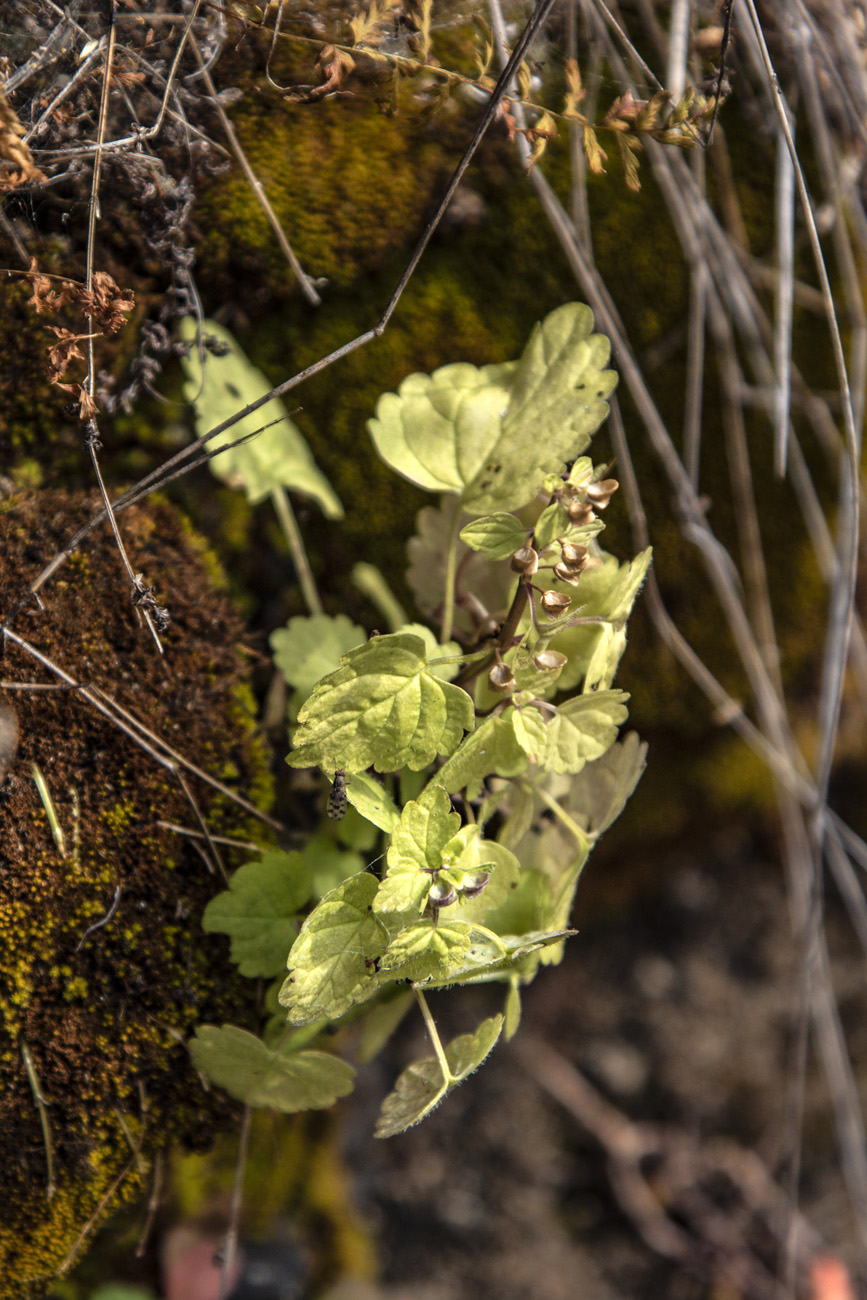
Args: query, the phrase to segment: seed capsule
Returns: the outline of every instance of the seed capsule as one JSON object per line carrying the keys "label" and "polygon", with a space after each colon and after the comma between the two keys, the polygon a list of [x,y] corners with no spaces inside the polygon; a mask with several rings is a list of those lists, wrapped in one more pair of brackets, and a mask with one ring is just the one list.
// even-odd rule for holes
{"label": "seed capsule", "polygon": [[491,669],[488,676],[489,683],[492,689],[500,693],[507,693],[515,686],[515,678],[510,668],[505,663],[496,663]]}
{"label": "seed capsule", "polygon": [[490,873],[486,872],[471,872],[465,878],[461,890],[462,897],[469,898],[475,897],[482,893],[490,878]]}
{"label": "seed capsule", "polygon": [[588,547],[566,542],[561,542],[561,548],[562,558],[565,563],[576,566],[580,565],[583,567],[586,563],[588,555]]}
{"label": "seed capsule", "polygon": [[557,592],[553,590],[547,590],[542,594],[541,601],[542,609],[549,617],[553,618],[565,612],[571,604],[571,598],[565,593]]}
{"label": "seed capsule", "polygon": [[551,671],[560,670],[567,662],[567,656],[559,652],[552,650],[545,650],[536,655],[533,660],[534,666],[540,671]]}
{"label": "seed capsule", "polygon": [[335,821],[339,821],[345,816],[347,809],[346,779],[344,770],[337,770],[335,773],[326,808],[328,818]]}
{"label": "seed capsule", "polygon": [[559,579],[572,585],[577,586],[580,580],[581,575],[587,563],[577,566],[562,562],[554,566],[554,573]]}
{"label": "seed capsule", "polygon": [[429,904],[436,909],[440,909],[449,906],[455,902],[457,897],[455,888],[447,881],[436,880],[431,887],[428,897]]}
{"label": "seed capsule", "polygon": [[570,520],[573,525],[582,526],[590,522],[594,517],[592,508],[588,503],[573,500],[568,503],[567,509]]}
{"label": "seed capsule", "polygon": [[513,571],[528,576],[534,575],[538,568],[539,557],[535,549],[529,546],[523,546],[514,553],[511,560],[511,567]]}
{"label": "seed capsule", "polygon": [[586,493],[588,499],[597,509],[605,509],[609,503],[612,495],[619,487],[618,481],[613,479],[603,479],[587,486]]}

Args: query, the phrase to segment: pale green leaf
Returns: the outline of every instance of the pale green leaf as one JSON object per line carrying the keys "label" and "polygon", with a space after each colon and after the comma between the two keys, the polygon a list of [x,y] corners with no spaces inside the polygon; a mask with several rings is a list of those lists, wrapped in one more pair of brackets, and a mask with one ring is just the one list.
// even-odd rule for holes
{"label": "pale green leaf", "polygon": [[623,741],[612,745],[602,757],[586,765],[571,786],[566,807],[569,814],[579,820],[588,834],[599,836],[617,819],[635,788],[644,770],[648,745],[641,743],[636,732],[628,732]]}
{"label": "pale green leaf", "polygon": [[[243,488],[252,504],[262,501],[280,486],[313,498],[328,518],[342,518],[343,508],[324,475],[317,468],[305,441],[280,400],[275,398],[206,444],[211,452],[259,429],[264,429],[258,436],[208,462],[214,474],[230,486]],[[197,435],[201,437],[256,400],[266,395],[273,387],[264,375],[250,363],[229,330],[210,319],[203,322],[203,333],[215,337],[230,349],[223,357],[204,351],[204,373],[196,341],[198,322],[192,317],[186,317],[178,325],[179,336],[190,345],[189,355],[181,359],[187,376],[184,386],[185,400],[195,404]]]}
{"label": "pale green leaf", "polygon": [[516,739],[522,750],[535,762],[539,755],[544,755],[548,745],[548,733],[546,725],[539,710],[531,706],[520,709],[510,708],[504,711],[513,728]]}
{"label": "pale green leaf", "polygon": [[586,762],[600,758],[615,740],[618,728],[629,716],[624,702],[630,697],[622,691],[613,690],[578,696],[564,702],[546,725],[547,745],[539,761],[547,770],[563,774],[580,772]]}
{"label": "pale green leaf", "polygon": [[518,981],[515,977],[510,983],[507,993],[504,1011],[504,1041],[510,1041],[514,1036],[519,1028],[521,1016],[521,998]]}
{"label": "pale green leaf", "polygon": [[[407,578],[419,610],[434,622],[441,611],[445,591],[446,565],[456,508],[461,509],[455,496],[446,496],[439,507],[428,506],[419,511],[416,523],[417,532],[408,542],[409,565]],[[484,608],[495,618],[503,617],[508,608],[517,579],[507,566],[490,564],[486,557],[471,550],[458,539],[456,546],[456,568],[461,572],[463,590],[471,591]],[[455,611],[455,628],[468,636],[475,631],[476,624],[465,609],[458,607]]]}
{"label": "pale green leaf", "polygon": [[439,921],[435,927],[430,919],[405,927],[390,943],[380,960],[380,971],[393,979],[406,979],[416,982],[432,977],[447,978],[450,971],[458,967],[469,950],[471,942],[471,926],[465,922],[457,920]]}
{"label": "pale green leaf", "polygon": [[297,927],[293,919],[310,897],[312,887],[310,866],[301,853],[270,850],[263,855],[261,861],[248,863],[238,869],[231,878],[229,889],[215,896],[205,908],[202,923],[204,931],[228,934],[231,939],[231,956],[242,974],[249,977],[273,977],[285,969],[287,955],[296,935]]}
{"label": "pale green leaf", "polygon": [[201,1025],[189,1045],[194,1066],[212,1082],[249,1106],[273,1108],[288,1113],[328,1107],[352,1090],[355,1072],[349,1064],[330,1054],[313,1050],[271,1050],[258,1038],[244,1030],[231,1025],[215,1026]]}
{"label": "pale green leaf", "polygon": [[396,1135],[422,1120],[450,1090],[476,1069],[492,1050],[502,1029],[503,1017],[499,1015],[483,1021],[474,1034],[461,1035],[446,1046],[445,1053],[451,1078],[443,1079],[442,1069],[436,1057],[431,1057],[415,1062],[400,1075],[393,1091],[384,1101],[374,1136],[383,1138]]}
{"label": "pale green leaf", "polygon": [[607,339],[592,333],[592,312],[583,304],[568,304],[555,310],[534,330],[518,365],[479,369],[463,364],[444,367],[430,376],[410,375],[396,393],[382,395],[369,428],[380,455],[398,472],[429,490],[457,492],[468,512],[482,514],[513,509],[530,501],[543,477],[584,449],[608,412],[607,401],[617,377],[605,368],[610,350]]}
{"label": "pale green leaf", "polygon": [[438,753],[450,754],[458,745],[463,731],[473,726],[474,712],[471,699],[462,689],[441,680],[428,670],[423,639],[413,634],[399,633],[374,638],[343,656],[341,667],[318,684],[300,712],[294,752],[286,760],[294,767],[320,765],[326,770],[360,771],[373,766],[379,772],[407,766],[417,771],[429,765]]}
{"label": "pale green leaf", "polygon": [[457,750],[437,772],[432,781],[452,792],[460,790],[493,774],[504,777],[514,777],[525,771],[528,764],[527,756],[518,743],[511,723],[497,715],[491,715],[483,720],[475,732],[468,736]]}
{"label": "pale green leaf", "polygon": [[367,640],[367,632],[344,615],[313,614],[291,618],[286,627],[274,631],[269,638],[275,664],[287,681],[306,698],[320,679],[337,668],[342,655]]}
{"label": "pale green leaf", "polygon": [[366,773],[355,773],[346,786],[347,798],[360,815],[387,834],[391,834],[399,819],[399,813],[393,801],[381,783]]}
{"label": "pale green leaf", "polygon": [[424,908],[435,873],[442,868],[444,850],[460,828],[460,817],[451,810],[451,803],[444,789],[435,784],[427,787],[420,799],[406,804],[401,813],[400,820],[393,832],[387,857],[388,869],[373,904],[375,912],[419,912]]}
{"label": "pale green leaf", "polygon": [[476,519],[461,530],[460,537],[463,542],[474,550],[485,554],[493,561],[502,561],[513,555],[518,549],[526,544],[528,528],[512,513],[499,512]]}
{"label": "pale green leaf", "polygon": [[500,935],[501,945],[507,949],[505,953],[483,937],[475,937],[464,963],[442,979],[435,977],[427,982],[426,987],[431,988],[456,984],[467,984],[503,981],[517,974],[523,982],[529,982],[539,961],[537,955],[560,950],[565,939],[575,934],[573,930],[562,928],[516,935]]}
{"label": "pale green leaf", "polygon": [[370,910],[379,883],[373,875],[364,872],[350,878],[326,895],[306,921],[289,954],[289,975],[280,991],[280,1003],[287,1008],[289,1022],[302,1025],[321,1017],[336,1019],[351,1007],[370,996],[378,986],[374,963],[384,950],[388,940],[387,930]]}
{"label": "pale green leaf", "polygon": [[[311,875],[313,896],[318,899],[322,898],[344,880],[365,870],[365,862],[359,852],[348,850],[337,843],[326,832],[320,831],[309,838],[300,851],[303,858],[308,863]],[[349,819],[348,815],[339,825],[342,831]],[[353,776],[352,785],[357,780]]]}
{"label": "pale green leaf", "polygon": [[[577,590],[554,580],[551,585],[557,589],[567,591],[574,598],[573,613],[609,619],[616,629],[626,623],[653,556],[649,547],[630,561],[620,565],[612,555],[603,554],[601,566],[583,574]],[[599,686],[606,687],[605,679],[613,661],[622,653],[624,638],[615,639],[603,626],[579,625],[556,634],[551,641],[551,647],[567,655],[569,661],[558,682],[560,689],[566,691],[584,682],[587,690],[598,680],[589,676],[588,670],[600,641],[606,642],[595,661]]]}

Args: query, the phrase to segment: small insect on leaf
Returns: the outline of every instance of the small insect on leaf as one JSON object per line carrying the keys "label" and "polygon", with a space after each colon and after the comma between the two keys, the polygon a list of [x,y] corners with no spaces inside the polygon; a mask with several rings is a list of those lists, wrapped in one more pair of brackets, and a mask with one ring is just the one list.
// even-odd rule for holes
{"label": "small insect on leaf", "polygon": [[337,770],[335,773],[326,808],[328,818],[335,821],[342,820],[347,810],[346,779],[344,770]]}

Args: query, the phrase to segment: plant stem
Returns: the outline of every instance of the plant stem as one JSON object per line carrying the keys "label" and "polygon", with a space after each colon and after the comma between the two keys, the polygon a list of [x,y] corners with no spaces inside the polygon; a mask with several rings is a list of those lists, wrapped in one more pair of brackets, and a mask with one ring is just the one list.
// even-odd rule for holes
{"label": "plant stem", "polygon": [[51,1202],[56,1190],[54,1174],[53,1151],[45,1100],[32,1057],[26,1042],[21,1038],[20,1045],[20,1050],[31,1089],[36,1104],[40,1119],[46,1156],[47,1176],[47,1199]]}
{"label": "plant stem", "polygon": [[272,490],[272,501],[287,540],[304,599],[311,614],[323,613],[323,609],[312,574],[301,534],[286,492],[281,485]]}
{"label": "plant stem", "polygon": [[457,565],[457,548],[458,528],[462,509],[459,497],[455,504],[455,508],[450,527],[446,559],[446,567],[443,620],[441,626],[441,643],[445,644],[451,639],[454,611],[456,573]]}
{"label": "plant stem", "polygon": [[430,1011],[423,993],[414,985],[413,992],[419,1005],[438,1060],[442,1071],[444,1084],[448,1087],[456,1081],[450,1071],[443,1047]]}

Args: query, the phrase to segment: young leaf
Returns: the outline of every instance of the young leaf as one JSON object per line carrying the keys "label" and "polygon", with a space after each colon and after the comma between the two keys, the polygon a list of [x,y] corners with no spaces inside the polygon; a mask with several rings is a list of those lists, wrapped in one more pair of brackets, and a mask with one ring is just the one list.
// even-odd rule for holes
{"label": "young leaf", "polygon": [[386,929],[370,910],[378,885],[377,879],[366,871],[350,878],[326,895],[307,919],[289,954],[289,974],[279,994],[280,1004],[287,1008],[289,1021],[297,1026],[322,1017],[336,1019],[351,1007],[370,996],[378,986],[373,964],[386,947],[388,936]]}
{"label": "young leaf", "polygon": [[318,681],[327,674],[337,669],[342,655],[367,640],[367,633],[345,615],[315,614],[290,618],[286,627],[274,631],[269,638],[275,664],[289,683],[306,698]]}
{"label": "young leaf", "polygon": [[475,520],[463,528],[460,533],[461,540],[474,550],[484,553],[493,561],[505,560],[526,543],[528,528],[512,513],[498,512]]}
{"label": "young leaf", "polygon": [[[630,561],[620,565],[612,555],[603,555],[603,566],[582,575],[577,592],[575,612],[581,616],[593,616],[608,619],[616,629],[626,623],[652,559],[652,549],[648,548]],[[569,661],[558,681],[559,690],[568,691],[584,680],[586,689],[607,688],[613,676],[618,650],[622,653],[625,638],[616,638],[600,625],[576,625],[556,634],[550,646],[567,655]],[[605,642],[594,665],[596,676],[590,677],[587,671],[600,641]],[[574,595],[577,589],[562,587]]]}
{"label": "young leaf", "polygon": [[[525,984],[532,978],[538,963],[537,953],[560,951],[565,939],[574,935],[576,931],[563,928],[552,931],[530,932],[526,934],[500,936],[502,951],[483,938],[474,941],[464,963],[451,971],[445,978],[434,977],[426,983],[426,987],[433,988],[455,984],[483,983],[507,979],[517,974]],[[532,964],[528,965],[528,959],[532,959]]]}
{"label": "young leaf", "polygon": [[328,1107],[352,1090],[355,1072],[349,1064],[330,1054],[313,1050],[290,1051],[286,1046],[274,1051],[253,1035],[232,1025],[215,1026],[201,1025],[189,1045],[194,1067],[213,1083],[225,1089],[230,1095],[251,1106],[268,1107],[289,1113]]}
{"label": "young leaf", "polygon": [[[262,501],[280,485],[314,499],[328,518],[341,518],[344,510],[329,483],[316,466],[306,443],[280,399],[274,399],[206,444],[211,452],[259,429],[264,430],[253,439],[209,461],[213,473],[232,487],[243,487],[251,504]],[[215,337],[229,349],[222,357],[204,352],[204,371],[196,343],[198,323],[194,317],[185,317],[178,325],[180,337],[191,345],[189,354],[182,359],[187,376],[183,389],[186,400],[195,404],[197,435],[201,437],[252,402],[266,395],[273,388],[265,376],[251,364],[230,332],[212,320],[203,321],[203,333]]]}
{"label": "young leaf", "polygon": [[397,393],[381,396],[369,428],[380,455],[402,475],[430,490],[458,492],[468,512],[481,514],[518,508],[532,498],[541,478],[584,449],[609,410],[605,400],[617,382],[615,372],[604,369],[611,348],[604,336],[592,334],[593,314],[584,304],[565,304],[536,326],[519,363],[479,370],[464,363],[445,367],[430,376],[413,375],[404,381]]}
{"label": "young leaf", "polygon": [[474,712],[471,699],[462,689],[441,680],[428,670],[423,639],[412,634],[398,633],[371,639],[342,657],[340,668],[321,681],[301,710],[294,751],[286,760],[294,767],[320,765],[326,770],[360,771],[372,766],[378,771],[394,770],[406,766],[418,771],[430,764],[438,753],[450,754],[458,745],[463,731],[473,726]]}
{"label": "young leaf", "polygon": [[380,971],[393,979],[408,979],[414,982],[425,980],[433,976],[439,979],[447,978],[449,972],[460,966],[471,945],[471,926],[463,921],[440,922],[435,928],[431,921],[422,921],[404,928],[391,942],[380,960]]}
{"label": "young leaf", "polygon": [[346,791],[348,800],[361,816],[387,834],[391,834],[399,819],[399,812],[385,789],[378,781],[365,773],[356,773],[352,777]]}
{"label": "young leaf", "polygon": [[547,745],[539,763],[547,770],[563,774],[580,772],[586,762],[600,757],[616,739],[617,731],[629,714],[625,706],[628,695],[622,691],[615,690],[581,695],[565,701],[546,725]]}
{"label": "young leaf", "polygon": [[384,1101],[374,1136],[382,1138],[397,1135],[422,1120],[450,1090],[476,1069],[490,1052],[497,1041],[503,1024],[503,1017],[499,1015],[483,1021],[474,1034],[459,1035],[445,1050],[450,1076],[448,1080],[444,1079],[439,1061],[435,1056],[415,1062],[400,1075],[393,1091]]}
{"label": "young leaf", "polygon": [[260,861],[245,864],[232,875],[229,889],[215,896],[205,908],[202,924],[204,931],[228,934],[231,939],[231,956],[244,976],[272,978],[285,969],[286,959],[297,931],[293,918],[311,895],[311,871],[302,853],[272,850],[265,853]]}
{"label": "young leaf", "polygon": [[452,811],[450,801],[445,790],[437,784],[430,784],[418,801],[411,801],[404,806],[399,822],[393,832],[387,858],[388,870],[373,903],[375,912],[420,912],[424,906],[436,871],[443,866],[443,852],[460,827],[460,816]]}
{"label": "young leaf", "polygon": [[510,1041],[516,1033],[520,1024],[521,1014],[521,999],[518,980],[514,978],[510,983],[507,994],[504,1011],[504,1035],[505,1041]]}

